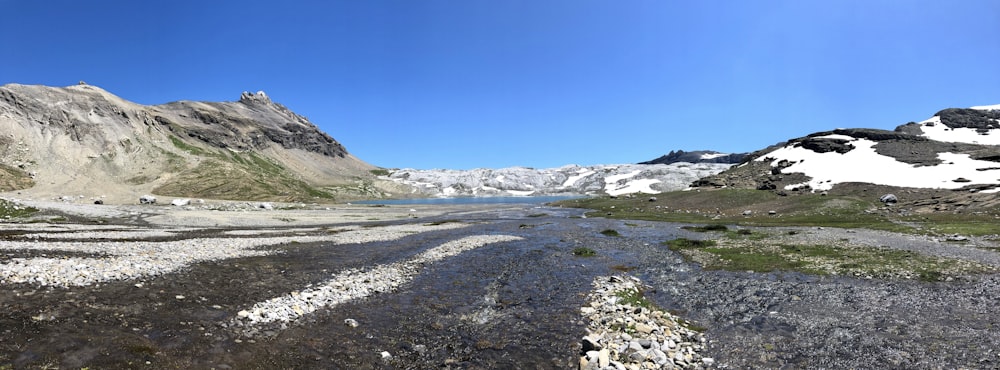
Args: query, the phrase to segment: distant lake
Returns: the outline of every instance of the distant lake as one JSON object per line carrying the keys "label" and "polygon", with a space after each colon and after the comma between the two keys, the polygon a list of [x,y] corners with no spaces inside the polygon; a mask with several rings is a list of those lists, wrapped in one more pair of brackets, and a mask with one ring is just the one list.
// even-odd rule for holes
{"label": "distant lake", "polygon": [[373,200],[353,202],[357,204],[407,205],[420,205],[424,204],[435,205],[447,204],[448,205],[471,204],[539,204],[564,200],[582,198],[583,196],[512,196],[508,197],[466,197],[444,198],[428,198],[406,199],[380,200]]}

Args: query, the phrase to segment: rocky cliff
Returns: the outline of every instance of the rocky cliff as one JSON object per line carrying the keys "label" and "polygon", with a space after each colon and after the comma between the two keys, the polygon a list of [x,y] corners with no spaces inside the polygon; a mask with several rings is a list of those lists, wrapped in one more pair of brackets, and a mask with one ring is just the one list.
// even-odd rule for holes
{"label": "rocky cliff", "polygon": [[0,87],[0,185],[5,191],[21,189],[25,193],[41,196],[71,195],[75,197],[114,199],[130,202],[147,192],[170,196],[226,199],[311,200],[353,199],[381,194],[369,172],[373,167],[351,156],[341,144],[303,117],[274,102],[265,93],[243,93],[236,102],[199,102],[185,101],[149,106],[129,102],[95,86],[82,84],[63,88],[11,84]]}

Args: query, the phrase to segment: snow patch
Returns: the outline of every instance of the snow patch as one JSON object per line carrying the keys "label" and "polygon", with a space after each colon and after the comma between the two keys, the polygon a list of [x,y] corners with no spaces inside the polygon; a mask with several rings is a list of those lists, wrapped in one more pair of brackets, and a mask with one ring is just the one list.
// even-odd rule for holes
{"label": "snow patch", "polygon": [[996,104],[998,105],[992,105],[976,106],[970,107],[970,109],[981,110],[1000,110],[1000,104]]}
{"label": "snow patch", "polygon": [[[813,190],[830,190],[834,184],[849,182],[861,182],[904,187],[956,189],[971,184],[997,184],[1000,180],[988,171],[977,171],[975,169],[996,166],[994,162],[971,159],[968,154],[939,153],[938,158],[944,163],[933,166],[917,166],[899,161],[894,158],[878,154],[873,147],[878,143],[867,139],[851,139],[855,149],[843,154],[834,152],[818,153],[801,147],[787,146],[771,152],[757,160],[762,162],[766,158],[772,159],[772,167],[782,160],[786,160],[794,164],[782,170],[782,173],[802,173],[812,178],[808,182],[791,186],[809,185]],[[971,180],[968,182],[955,182],[959,177]]]}
{"label": "snow patch", "polygon": [[651,185],[662,182],[657,179],[638,179],[626,183],[625,185],[618,185],[615,183],[608,183],[605,189],[605,191],[608,195],[615,196],[632,193],[658,194],[659,192],[651,188]]}
{"label": "snow patch", "polygon": [[727,155],[729,155],[725,153],[705,153],[700,156],[700,158],[704,160],[708,160],[726,156]]}

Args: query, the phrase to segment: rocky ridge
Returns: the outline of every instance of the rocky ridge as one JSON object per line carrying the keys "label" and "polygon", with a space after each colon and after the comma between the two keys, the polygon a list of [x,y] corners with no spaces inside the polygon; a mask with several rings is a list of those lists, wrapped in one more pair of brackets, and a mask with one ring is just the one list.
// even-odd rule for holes
{"label": "rocky ridge", "polygon": [[696,163],[714,163],[737,164],[743,161],[748,153],[722,153],[715,151],[707,151],[705,150],[688,152],[681,150],[672,151],[667,154],[652,160],[638,163],[641,164],[669,164],[681,162]]}
{"label": "rocky ridge", "polygon": [[893,131],[860,128],[825,131],[790,140],[750,154],[743,163],[719,174],[700,179],[691,185],[698,187],[716,187],[752,188],[787,195],[802,191],[817,192],[841,189],[852,184],[881,187],[888,191],[910,194],[910,200],[926,206],[929,198],[945,201],[980,193],[985,195],[1000,191],[1000,177],[996,173],[1000,168],[1000,111],[994,105],[972,109],[945,109],[925,121],[901,125]]}
{"label": "rocky ridge", "polygon": [[[356,187],[358,179],[373,178],[368,171],[374,168],[349,154],[343,146],[304,117],[273,101],[263,92],[244,92],[236,102],[204,102],[182,101],[150,106],[129,102],[98,87],[82,84],[63,88],[13,84],[0,87],[0,177],[1,191],[28,189],[39,198],[66,195],[106,196],[111,202],[134,202],[139,195],[151,193],[199,198],[273,200],[333,199],[336,189]],[[368,186],[368,191],[360,190],[353,194],[336,194],[347,198],[366,197],[381,193],[376,186]]]}

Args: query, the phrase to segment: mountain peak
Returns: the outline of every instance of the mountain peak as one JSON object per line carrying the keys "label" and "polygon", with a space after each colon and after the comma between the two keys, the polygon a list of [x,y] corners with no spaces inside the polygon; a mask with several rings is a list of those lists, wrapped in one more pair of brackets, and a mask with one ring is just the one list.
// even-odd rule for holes
{"label": "mountain peak", "polygon": [[273,103],[263,90],[253,93],[246,91],[242,92],[239,101],[245,103]]}

